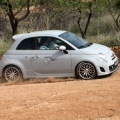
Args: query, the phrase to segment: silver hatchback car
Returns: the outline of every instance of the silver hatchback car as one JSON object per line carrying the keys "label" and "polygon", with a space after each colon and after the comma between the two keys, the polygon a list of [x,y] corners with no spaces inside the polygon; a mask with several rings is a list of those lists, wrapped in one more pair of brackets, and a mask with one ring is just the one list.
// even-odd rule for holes
{"label": "silver hatchback car", "polygon": [[118,68],[118,59],[114,53],[114,52],[109,49],[108,47],[98,44],[94,43],[90,43],[81,38],[74,34],[66,31],[58,30],[47,30],[45,31],[41,31],[22,34],[20,34],[13,36],[14,42],[11,46],[6,52],[3,56],[1,61],[0,62],[0,77],[4,77],[7,81],[12,82],[18,81],[19,80],[23,78],[23,79],[40,77],[51,77],[49,76],[57,77],[61,77],[76,76],[79,78],[84,79],[88,79],[86,80],[92,79],[97,76],[107,75],[112,73],[116,71]]}

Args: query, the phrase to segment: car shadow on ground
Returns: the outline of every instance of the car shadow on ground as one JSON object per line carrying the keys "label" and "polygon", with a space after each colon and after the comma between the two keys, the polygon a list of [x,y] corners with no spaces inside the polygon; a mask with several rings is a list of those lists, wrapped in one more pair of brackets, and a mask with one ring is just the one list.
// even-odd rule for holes
{"label": "car shadow on ground", "polygon": [[107,74],[109,75],[100,76],[98,76],[94,79],[101,79],[106,78],[112,76],[112,74]]}
{"label": "car shadow on ground", "polygon": [[37,78],[29,79],[25,79],[21,81],[15,82],[8,82],[6,81],[2,78],[0,78],[0,84],[3,85],[18,85],[22,84],[20,85],[25,84],[33,84],[48,83],[53,83],[62,82],[77,81],[91,81],[100,80],[101,78],[101,80],[105,78],[109,77],[113,74],[109,74],[109,75],[102,76],[98,76],[95,78],[90,80],[86,80],[73,77],[66,77],[62,78],[56,77],[58,78],[53,77],[43,78]]}

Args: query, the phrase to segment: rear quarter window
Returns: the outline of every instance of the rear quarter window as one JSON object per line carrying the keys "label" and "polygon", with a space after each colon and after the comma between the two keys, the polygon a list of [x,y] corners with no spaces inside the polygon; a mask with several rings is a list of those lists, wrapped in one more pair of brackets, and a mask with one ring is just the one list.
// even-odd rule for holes
{"label": "rear quarter window", "polygon": [[16,49],[17,50],[34,50],[35,48],[35,42],[34,38],[29,38],[25,39],[19,43],[19,44]]}

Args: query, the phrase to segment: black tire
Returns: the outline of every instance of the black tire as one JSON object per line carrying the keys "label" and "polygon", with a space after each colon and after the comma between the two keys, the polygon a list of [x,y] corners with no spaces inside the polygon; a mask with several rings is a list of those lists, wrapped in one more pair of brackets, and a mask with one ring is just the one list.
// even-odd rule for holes
{"label": "black tire", "polygon": [[16,66],[8,66],[4,69],[3,74],[3,76],[6,81],[11,82],[17,82],[22,80],[22,73],[20,69]]}
{"label": "black tire", "polygon": [[87,80],[92,79],[96,77],[96,70],[93,64],[88,62],[82,62],[78,64],[76,71],[76,73],[78,77],[79,78]]}

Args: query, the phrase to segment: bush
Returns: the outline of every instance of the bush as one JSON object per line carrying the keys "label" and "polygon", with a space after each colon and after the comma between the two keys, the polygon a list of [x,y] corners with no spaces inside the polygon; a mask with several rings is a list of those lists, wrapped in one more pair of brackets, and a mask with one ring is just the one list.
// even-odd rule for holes
{"label": "bush", "polygon": [[111,34],[107,34],[109,35],[102,35],[92,36],[88,37],[88,41],[91,42],[93,42],[105,45],[109,47],[116,46],[116,45],[120,45],[120,42],[115,35]]}
{"label": "bush", "polygon": [[13,40],[7,41],[6,41],[2,39],[0,41],[0,55],[4,54],[6,51],[10,46],[12,42],[11,41]]}
{"label": "bush", "polygon": [[105,34],[112,33],[114,29],[113,28],[113,21],[111,16],[109,15],[103,15],[105,16],[100,16],[96,18],[92,18],[90,25],[88,29],[87,35],[89,36],[93,36],[96,35],[94,36],[101,34]]}

